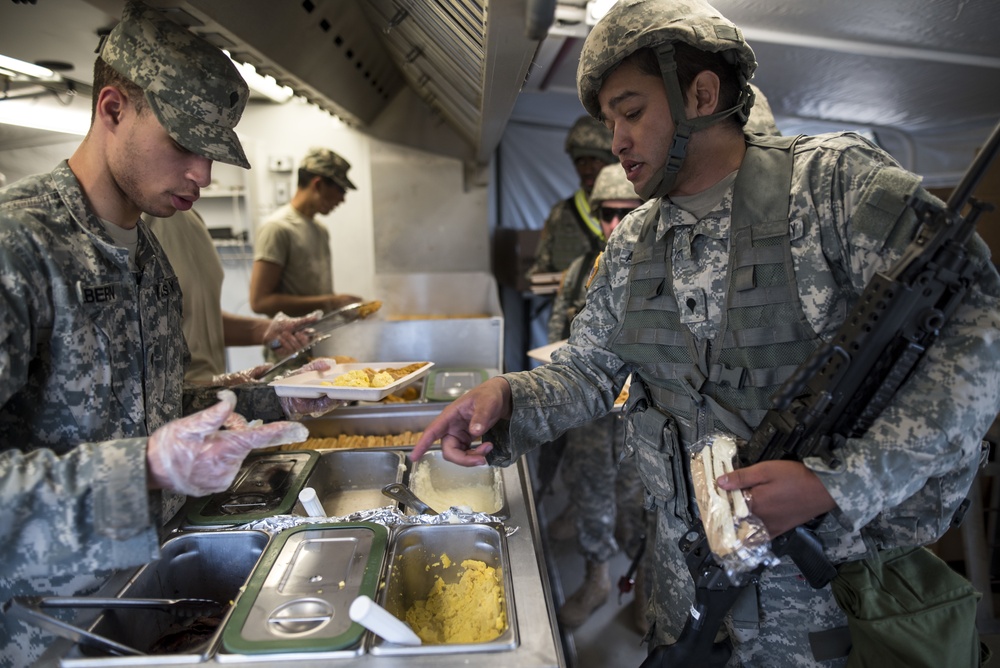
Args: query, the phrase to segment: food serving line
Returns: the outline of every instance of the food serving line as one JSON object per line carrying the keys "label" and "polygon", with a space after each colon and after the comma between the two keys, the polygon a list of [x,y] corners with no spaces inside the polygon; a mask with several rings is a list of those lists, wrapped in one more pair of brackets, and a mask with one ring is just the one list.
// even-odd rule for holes
{"label": "food serving line", "polygon": [[[485,513],[457,507],[438,516],[423,515],[378,494],[386,479],[404,484],[414,481],[416,468],[405,456],[412,447],[262,453],[248,458],[230,490],[213,498],[189,501],[168,528],[160,559],[136,570],[115,574],[95,596],[123,599],[215,598],[228,604],[204,633],[208,643],[159,655],[112,656],[65,638],[58,639],[41,659],[46,665],[87,666],[210,664],[251,667],[274,662],[299,666],[480,666],[543,668],[564,665],[530,478],[524,459],[505,469],[458,469],[432,450],[419,464],[447,488],[449,475],[489,474],[499,495],[496,507]],[[502,349],[502,324],[492,276],[459,274],[390,277],[380,293],[393,296],[384,309],[390,314],[435,314],[429,318],[411,317],[363,320],[340,329],[317,349],[317,355],[348,355],[380,367],[411,360],[433,360],[435,375],[421,374],[422,399],[411,403],[366,403],[344,406],[321,418],[307,420],[311,440],[343,435],[383,435],[422,431],[446,405],[447,395],[457,396],[480,379],[500,372]],[[499,575],[500,618],[497,637],[407,646],[390,642],[346,619],[350,603],[366,594],[400,619],[437,579],[453,581],[467,560]],[[164,650],[164,618],[178,617],[183,628],[200,611],[111,609],[79,610],[71,624],[84,632]],[[315,489],[330,518],[310,518],[296,494],[305,486]],[[336,492],[344,491],[351,502],[338,506]],[[267,488],[270,501],[248,494]],[[446,395],[427,401],[428,392]]]}

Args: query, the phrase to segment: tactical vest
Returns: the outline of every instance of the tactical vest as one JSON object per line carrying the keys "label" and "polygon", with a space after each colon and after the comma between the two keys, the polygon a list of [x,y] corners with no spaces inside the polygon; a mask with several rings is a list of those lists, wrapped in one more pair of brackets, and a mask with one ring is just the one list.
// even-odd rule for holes
{"label": "tactical vest", "polygon": [[594,249],[584,255],[579,269],[572,284],[566,283],[560,288],[568,295],[567,304],[569,312],[560,335],[560,339],[568,338],[573,320],[586,303],[587,282],[590,277],[596,261],[602,250]]}
{"label": "tactical vest", "polygon": [[[586,197],[581,189],[561,203],[564,209],[559,226],[552,237],[551,262],[557,271],[564,271],[577,257],[586,252],[603,250],[605,244],[599,222],[585,209]],[[591,221],[585,220],[584,216],[588,216]]]}
{"label": "tactical vest", "polygon": [[690,444],[709,433],[719,430],[747,438],[771,405],[771,396],[820,343],[804,314],[797,289],[791,250],[791,226],[788,218],[794,144],[798,137],[749,137],[747,151],[734,186],[726,301],[718,334],[714,340],[699,342],[682,322],[672,280],[673,230],[655,240],[659,207],[653,207],[642,228],[634,248],[626,298],[626,312],[611,347],[614,352],[634,366],[632,385],[641,384],[650,403],[675,419],[682,443]]}

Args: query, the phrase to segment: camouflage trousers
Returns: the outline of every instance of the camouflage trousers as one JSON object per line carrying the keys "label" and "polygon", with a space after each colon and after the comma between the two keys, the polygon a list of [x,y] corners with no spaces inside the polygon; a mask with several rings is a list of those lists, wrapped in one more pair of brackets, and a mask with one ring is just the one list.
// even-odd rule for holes
{"label": "camouflage trousers", "polygon": [[[782,563],[765,571],[758,586],[758,623],[736,628],[730,615],[724,624],[735,649],[728,666],[750,668],[838,668],[846,665],[846,657],[821,662],[814,659],[809,640],[809,633],[847,626],[846,617],[835,601],[829,586],[818,590],[812,588],[802,577],[795,565]],[[675,516],[661,510],[657,514],[657,523],[651,604],[655,620],[650,632],[650,648],[675,642],[687,618],[694,591],[693,581],[678,544],[686,529],[685,524]]]}
{"label": "camouflage trousers", "polygon": [[[566,435],[567,442],[561,463],[561,476],[568,489],[570,502],[577,509],[578,546],[581,554],[589,560],[603,562],[615,555],[620,546],[629,557],[634,557],[644,532],[643,487],[632,457],[623,458],[624,423],[617,414],[610,414],[584,427],[570,430]],[[622,541],[619,547],[616,536]]]}

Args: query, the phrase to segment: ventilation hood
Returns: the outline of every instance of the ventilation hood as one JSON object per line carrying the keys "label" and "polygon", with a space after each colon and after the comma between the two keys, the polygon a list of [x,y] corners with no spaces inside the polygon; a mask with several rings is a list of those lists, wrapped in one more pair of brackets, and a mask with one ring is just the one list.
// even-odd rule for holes
{"label": "ventilation hood", "polygon": [[[517,0],[306,0],[147,0],[150,5],[167,11],[172,18],[230,52],[235,60],[246,62],[344,122],[378,138],[453,157],[475,165],[485,165],[503,133],[540,41],[526,36],[526,15],[540,4],[544,16],[546,4]],[[113,15],[120,15],[120,0],[90,0],[93,4]]]}

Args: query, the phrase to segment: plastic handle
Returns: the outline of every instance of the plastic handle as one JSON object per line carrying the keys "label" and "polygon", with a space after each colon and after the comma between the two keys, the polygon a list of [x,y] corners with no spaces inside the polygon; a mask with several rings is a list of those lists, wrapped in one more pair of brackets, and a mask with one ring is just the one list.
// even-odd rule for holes
{"label": "plastic handle", "polygon": [[349,615],[351,619],[372,632],[390,642],[402,645],[414,646],[421,645],[421,640],[408,625],[377,604],[369,596],[361,595],[354,600],[349,609]]}
{"label": "plastic handle", "polygon": [[298,497],[308,516],[313,517],[328,517],[314,489],[310,487],[305,487],[299,492]]}

